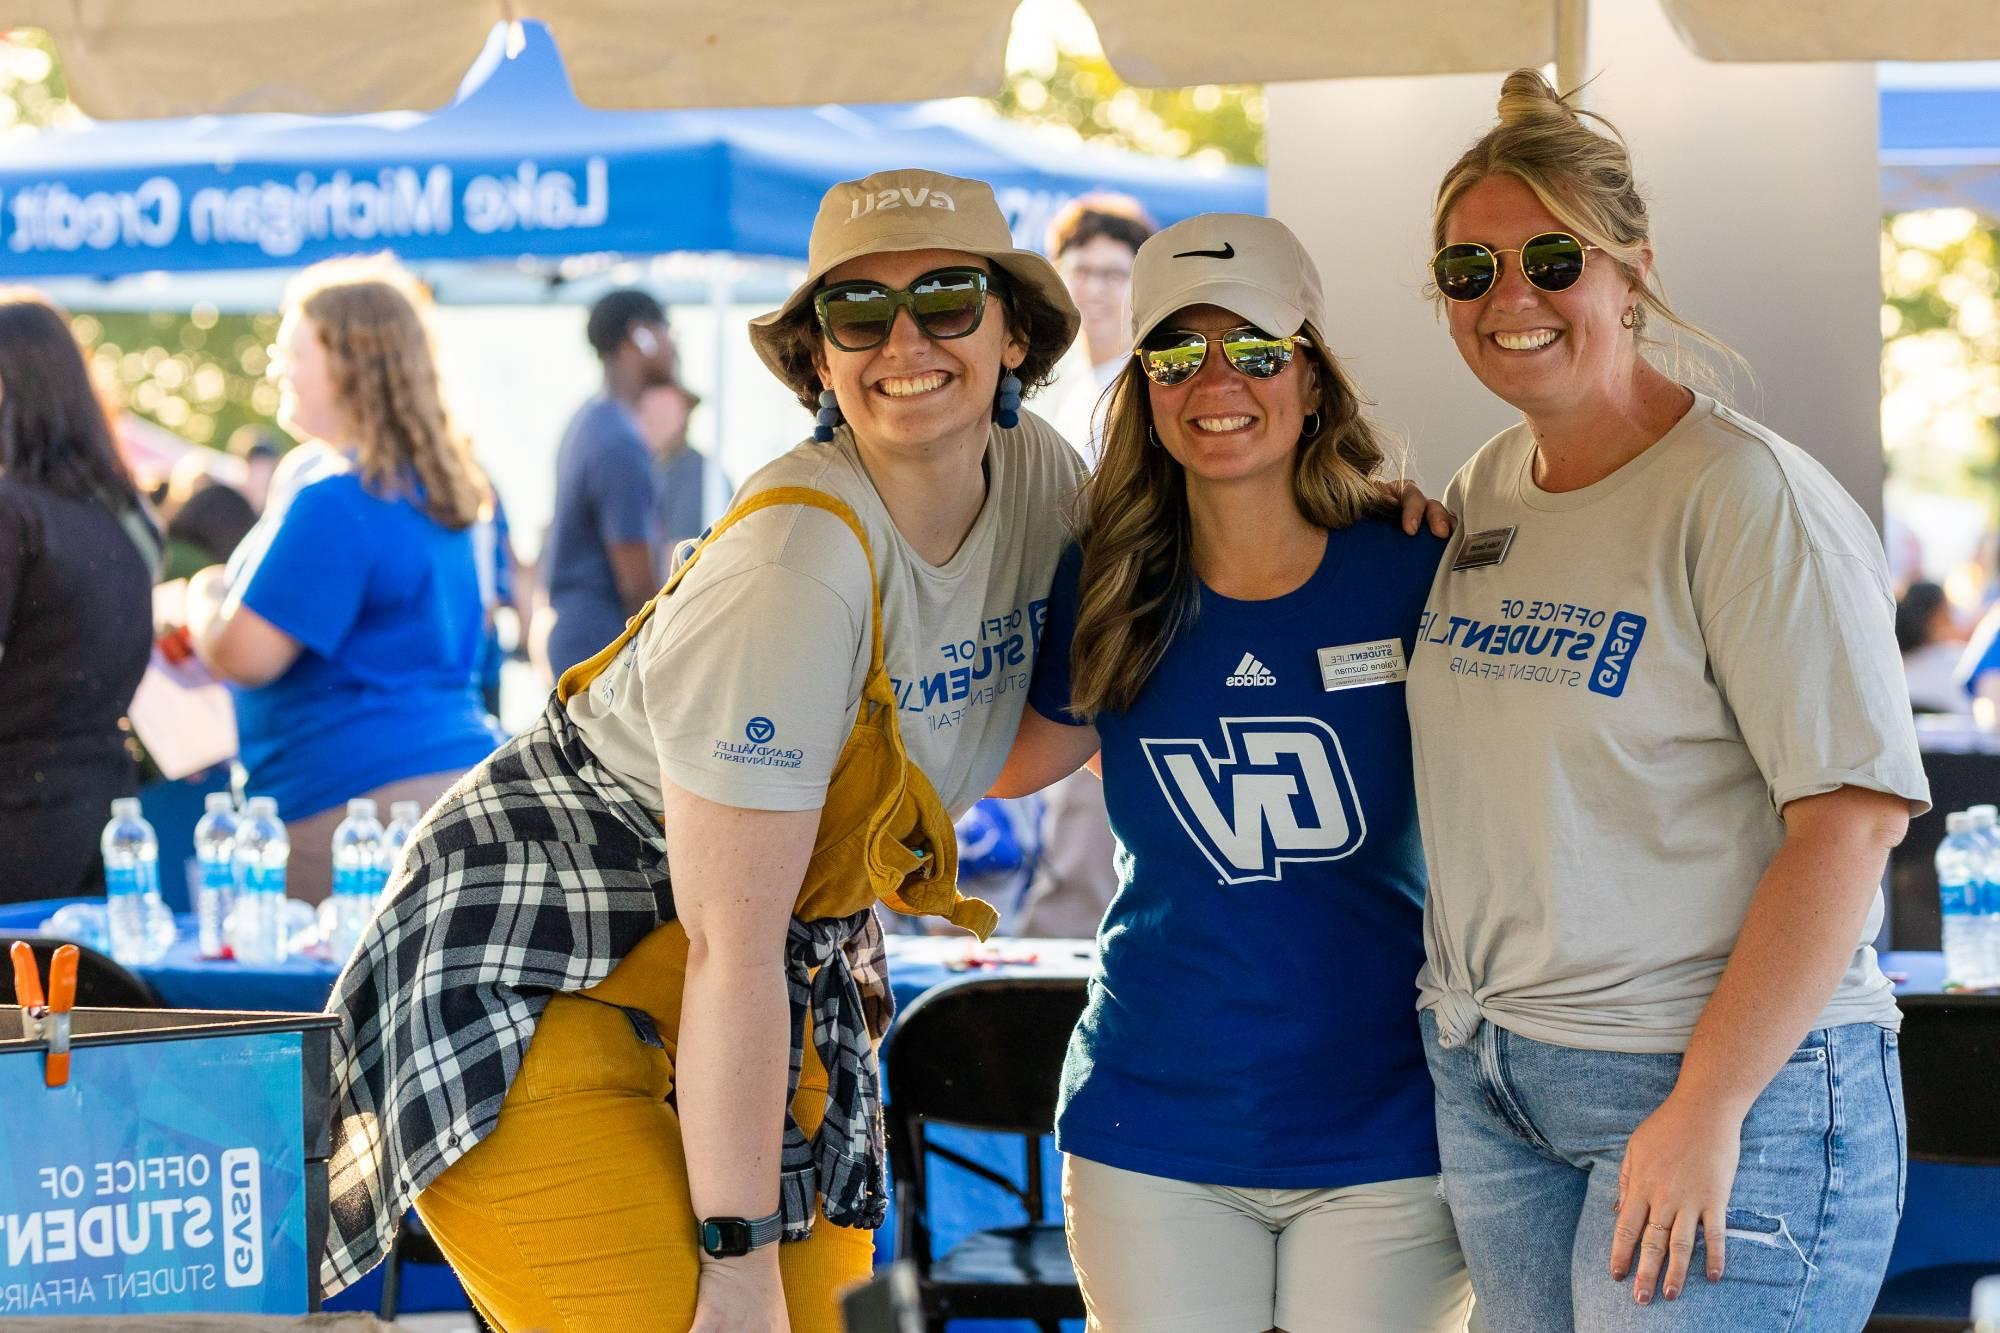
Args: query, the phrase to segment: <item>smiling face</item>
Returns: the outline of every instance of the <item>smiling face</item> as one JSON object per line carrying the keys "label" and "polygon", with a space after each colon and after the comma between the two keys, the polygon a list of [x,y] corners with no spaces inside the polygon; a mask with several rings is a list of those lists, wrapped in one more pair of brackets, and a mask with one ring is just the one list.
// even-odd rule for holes
{"label": "smiling face", "polygon": [[[911,456],[925,456],[958,447],[982,448],[991,421],[1001,368],[1019,368],[1027,352],[1026,344],[1010,335],[1003,303],[989,292],[980,325],[968,336],[940,341],[927,337],[906,309],[897,313],[886,341],[876,348],[845,352],[821,336],[816,366],[822,382],[834,391],[843,417],[863,446]],[[984,259],[954,250],[926,250],[864,256],[835,267],[826,276],[826,285],[865,280],[901,290],[925,273],[952,267],[992,268]]]}
{"label": "smiling face", "polygon": [[[1319,391],[1310,358],[1302,351],[1295,352],[1289,364],[1269,380],[1251,377],[1230,366],[1219,345],[1211,344],[1198,373],[1183,383],[1169,387],[1146,381],[1154,429],[1162,447],[1187,471],[1191,482],[1228,483],[1278,474],[1288,481],[1306,415],[1317,408]],[[1211,337],[1246,325],[1245,318],[1214,305],[1186,307],[1161,321],[1156,331],[1192,331]]]}
{"label": "smiling face", "polygon": [[1477,242],[1500,251],[1501,273],[1490,292],[1475,302],[1446,302],[1451,335],[1467,364],[1490,391],[1531,418],[1557,416],[1616,396],[1630,382],[1639,360],[1635,334],[1621,325],[1621,318],[1641,297],[1619,266],[1600,250],[1587,251],[1582,277],[1562,292],[1544,292],[1524,279],[1516,250],[1528,239],[1548,231],[1574,231],[1550,212],[1528,186],[1512,176],[1495,175],[1467,189],[1453,207],[1446,224],[1445,243]]}

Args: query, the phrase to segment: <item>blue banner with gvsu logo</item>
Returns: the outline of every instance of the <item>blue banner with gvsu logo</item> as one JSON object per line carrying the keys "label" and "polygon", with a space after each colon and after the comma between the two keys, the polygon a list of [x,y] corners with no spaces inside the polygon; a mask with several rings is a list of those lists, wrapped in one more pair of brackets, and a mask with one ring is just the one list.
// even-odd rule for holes
{"label": "blue banner with gvsu logo", "polygon": [[306,1190],[299,1033],[271,1033],[76,1048],[68,1086],[47,1089],[38,1048],[0,1055],[0,1316],[195,1312],[297,1314],[307,1311]]}

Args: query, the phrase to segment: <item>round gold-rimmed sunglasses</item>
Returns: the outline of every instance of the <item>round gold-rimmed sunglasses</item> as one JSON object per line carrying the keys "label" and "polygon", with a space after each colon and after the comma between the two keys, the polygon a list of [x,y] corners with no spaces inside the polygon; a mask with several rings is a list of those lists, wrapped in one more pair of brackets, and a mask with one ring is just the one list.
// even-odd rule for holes
{"label": "round gold-rimmed sunglasses", "polygon": [[1501,255],[1512,253],[1518,257],[1523,276],[1535,287],[1545,292],[1561,292],[1573,286],[1583,274],[1587,252],[1601,248],[1584,243],[1566,232],[1552,231],[1533,236],[1517,248],[1498,248],[1465,241],[1440,247],[1430,265],[1438,293],[1455,302],[1479,301],[1497,283],[1501,270]]}
{"label": "round gold-rimmed sunglasses", "polygon": [[1205,362],[1210,344],[1220,345],[1228,365],[1251,378],[1268,379],[1278,375],[1290,362],[1297,346],[1310,344],[1302,334],[1276,338],[1251,325],[1210,336],[1191,330],[1170,330],[1147,339],[1148,343],[1134,353],[1147,377],[1164,388],[1182,384],[1198,373]]}

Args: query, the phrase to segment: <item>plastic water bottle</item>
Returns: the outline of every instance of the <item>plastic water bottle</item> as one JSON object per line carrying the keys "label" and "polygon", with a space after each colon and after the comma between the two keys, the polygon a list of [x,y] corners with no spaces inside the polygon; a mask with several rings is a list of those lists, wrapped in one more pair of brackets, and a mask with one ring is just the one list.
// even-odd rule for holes
{"label": "plastic water bottle", "polygon": [[152,826],[145,820],[137,798],[119,798],[111,803],[111,818],[102,835],[101,846],[107,892],[108,935],[113,957],[127,966],[154,962],[163,956],[174,940],[171,916],[159,894],[158,841]]}
{"label": "plastic water bottle", "polygon": [[1972,1333],[2000,1333],[2000,1275],[1981,1277],[1973,1285],[1971,1297]]}
{"label": "plastic water bottle", "polygon": [[195,904],[200,955],[211,960],[222,956],[225,946],[224,925],[235,898],[234,846],[238,822],[229,792],[217,792],[206,795],[204,814],[194,829],[194,841],[199,875]]}
{"label": "plastic water bottle", "polygon": [[286,956],[285,891],[289,841],[274,798],[254,795],[248,802],[234,842],[238,903],[228,919],[227,933],[235,956],[245,964],[266,965],[281,961]]}
{"label": "plastic water bottle", "polygon": [[321,935],[331,956],[338,962],[350,957],[375,911],[387,876],[383,860],[385,837],[373,799],[359,798],[348,801],[347,814],[332,836],[332,894],[320,908]]}
{"label": "plastic water bottle", "polygon": [[384,876],[392,875],[400,862],[404,848],[422,816],[423,808],[420,803],[413,801],[399,801],[390,805],[390,820],[385,829],[383,861]]}
{"label": "plastic water bottle", "polygon": [[1972,815],[1962,811],[1947,814],[1947,834],[1938,847],[1936,857],[1946,978],[1948,983],[1968,986],[1983,968],[1976,931],[1978,921],[1975,904],[1982,894],[1985,851],[1972,832]]}
{"label": "plastic water bottle", "polygon": [[1977,975],[1969,980],[1971,984],[1983,987],[2000,986],[2000,808],[1990,804],[1969,806],[1973,835],[1982,842],[1985,852],[1979,889],[1974,906],[1975,923],[1971,932],[1976,942]]}

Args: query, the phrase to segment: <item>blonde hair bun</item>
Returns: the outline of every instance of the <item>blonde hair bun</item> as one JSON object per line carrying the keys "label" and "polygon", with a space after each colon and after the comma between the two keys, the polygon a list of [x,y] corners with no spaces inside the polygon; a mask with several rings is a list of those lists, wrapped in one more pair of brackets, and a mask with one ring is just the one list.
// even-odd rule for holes
{"label": "blonde hair bun", "polygon": [[1497,106],[1499,123],[1506,127],[1579,125],[1581,121],[1577,113],[1537,69],[1519,68],[1507,75],[1502,84]]}

